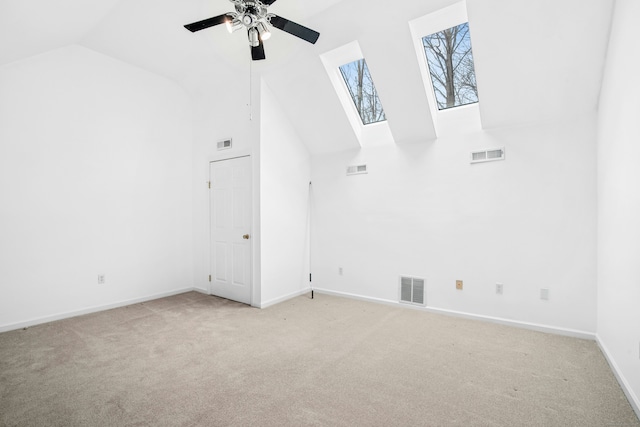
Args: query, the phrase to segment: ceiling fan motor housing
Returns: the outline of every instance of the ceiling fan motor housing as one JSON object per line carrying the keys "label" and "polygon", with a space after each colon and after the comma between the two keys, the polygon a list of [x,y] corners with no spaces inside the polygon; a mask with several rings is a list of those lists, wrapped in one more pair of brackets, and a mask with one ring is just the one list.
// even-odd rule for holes
{"label": "ceiling fan motor housing", "polygon": [[260,22],[268,22],[267,17],[267,8],[258,1],[242,1],[236,2],[234,1],[237,16],[245,26],[248,29],[254,27]]}

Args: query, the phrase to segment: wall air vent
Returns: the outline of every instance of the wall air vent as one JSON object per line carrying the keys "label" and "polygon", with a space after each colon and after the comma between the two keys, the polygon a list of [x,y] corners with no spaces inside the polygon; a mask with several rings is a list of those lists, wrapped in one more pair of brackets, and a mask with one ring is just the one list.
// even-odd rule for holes
{"label": "wall air vent", "polygon": [[399,292],[400,296],[399,301],[402,303],[406,303],[424,306],[426,305],[425,296],[425,280],[421,278],[402,276],[400,278],[400,287]]}
{"label": "wall air vent", "polygon": [[476,163],[492,161],[501,160],[505,160],[505,151],[504,147],[501,148],[484,150],[471,152],[471,163]]}
{"label": "wall air vent", "polygon": [[225,140],[217,142],[217,150],[223,150],[232,148],[232,139],[228,139],[226,140]]}
{"label": "wall air vent", "polygon": [[348,166],[347,169],[347,175],[367,174],[367,166],[368,165],[365,164],[361,165],[356,165]]}

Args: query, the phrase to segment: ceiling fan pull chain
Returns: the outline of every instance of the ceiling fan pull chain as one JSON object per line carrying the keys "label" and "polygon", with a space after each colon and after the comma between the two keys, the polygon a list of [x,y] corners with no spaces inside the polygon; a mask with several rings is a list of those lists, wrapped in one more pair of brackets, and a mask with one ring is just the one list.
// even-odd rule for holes
{"label": "ceiling fan pull chain", "polygon": [[253,61],[249,59],[249,120],[252,121],[252,96],[253,92],[252,85],[252,65]]}

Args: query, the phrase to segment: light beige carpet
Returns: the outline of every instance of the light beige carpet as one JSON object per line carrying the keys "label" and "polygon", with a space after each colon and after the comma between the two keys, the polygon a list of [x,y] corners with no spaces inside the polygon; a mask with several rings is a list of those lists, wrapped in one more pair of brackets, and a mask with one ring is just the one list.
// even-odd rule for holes
{"label": "light beige carpet", "polygon": [[250,426],[640,426],[637,419],[595,342],[317,294],[314,300],[304,296],[263,310],[192,292],[186,294],[0,334],[0,424],[6,426]]}

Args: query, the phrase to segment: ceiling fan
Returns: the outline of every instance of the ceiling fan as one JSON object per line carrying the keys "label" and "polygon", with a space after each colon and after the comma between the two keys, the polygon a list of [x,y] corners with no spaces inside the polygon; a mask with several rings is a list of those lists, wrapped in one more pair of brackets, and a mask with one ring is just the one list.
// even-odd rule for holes
{"label": "ceiling fan", "polygon": [[226,24],[228,31],[232,33],[246,27],[253,61],[266,59],[263,42],[272,35],[268,28],[272,26],[304,40],[315,45],[320,33],[267,11],[268,6],[272,5],[277,0],[228,0],[235,4],[235,12],[231,12],[186,25],[185,28],[192,32],[198,31],[221,24]]}

